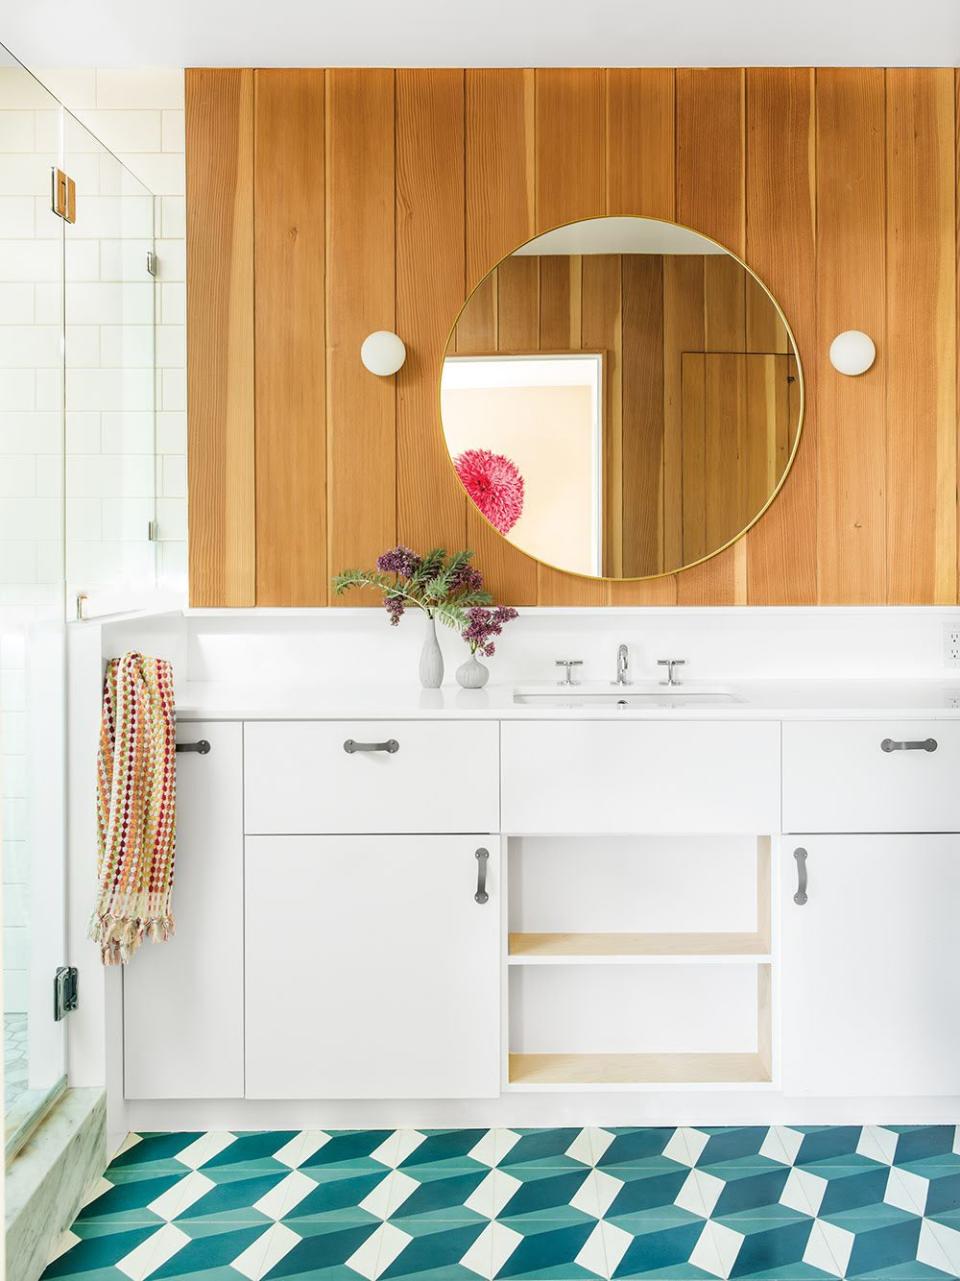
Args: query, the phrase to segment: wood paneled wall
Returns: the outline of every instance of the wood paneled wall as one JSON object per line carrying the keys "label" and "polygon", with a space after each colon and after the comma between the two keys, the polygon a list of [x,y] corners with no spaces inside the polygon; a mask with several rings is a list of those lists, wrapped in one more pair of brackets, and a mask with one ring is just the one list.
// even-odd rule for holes
{"label": "wood paneled wall", "polygon": [[[956,603],[958,596],[957,497],[957,126],[960,77],[953,69],[797,69],[697,70],[190,70],[187,75],[188,333],[190,592],[193,605],[326,605],[332,571],[369,563],[389,544],[472,546],[493,590],[506,602],[550,604],[662,604]],[[446,455],[438,417],[437,381],[447,333],[465,297],[496,262],[524,240],[559,223],[605,213],[661,216],[694,226],[742,255],[780,300],[797,338],[806,384],[806,416],[796,463],[777,501],[743,540],[702,566],[647,582],[596,582],[540,567],[504,542],[467,505]],[[877,365],[860,379],[837,376],[825,355],[834,334],[845,328],[864,328],[878,343]],[[376,328],[396,329],[407,345],[408,361],[395,379],[377,379],[359,364],[359,343]],[[606,346],[602,316],[584,325],[584,342]],[[681,461],[664,455],[665,479]]]}

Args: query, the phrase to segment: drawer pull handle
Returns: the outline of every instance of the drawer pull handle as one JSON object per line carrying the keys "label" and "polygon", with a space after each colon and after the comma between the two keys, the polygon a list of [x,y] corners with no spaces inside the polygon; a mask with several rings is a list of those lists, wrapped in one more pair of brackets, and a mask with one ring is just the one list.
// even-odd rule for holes
{"label": "drawer pull handle", "polygon": [[797,864],[798,886],[792,900],[800,907],[806,904],[808,900],[807,890],[808,878],[806,862],[807,858],[807,850],[799,846],[793,853]]}
{"label": "drawer pull handle", "polygon": [[477,887],[474,897],[475,902],[480,905],[486,904],[490,898],[486,890],[486,880],[489,851],[484,848],[478,848],[475,853],[475,857],[478,863],[478,870]]}
{"label": "drawer pull handle", "polygon": [[202,755],[208,754],[211,749],[211,745],[208,740],[202,739],[195,742],[177,743],[175,749],[177,753],[196,753]]}
{"label": "drawer pull handle", "polygon": [[886,737],[881,743],[881,750],[887,753],[898,751],[909,751],[920,750],[928,752],[936,752],[938,745],[937,740],[931,737],[924,740],[896,741]]}
{"label": "drawer pull handle", "polygon": [[386,752],[392,754],[399,750],[399,742],[395,739],[391,739],[381,742],[359,742],[349,738],[343,743],[344,751],[348,754],[360,752]]}

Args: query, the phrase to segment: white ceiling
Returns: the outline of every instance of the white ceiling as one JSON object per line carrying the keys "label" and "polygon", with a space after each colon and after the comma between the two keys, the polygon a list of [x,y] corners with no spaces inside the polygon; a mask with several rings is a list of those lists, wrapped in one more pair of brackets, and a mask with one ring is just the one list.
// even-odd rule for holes
{"label": "white ceiling", "polygon": [[960,0],[679,0],[7,0],[0,18],[0,40],[30,66],[352,65],[359,66],[954,65],[960,64]]}

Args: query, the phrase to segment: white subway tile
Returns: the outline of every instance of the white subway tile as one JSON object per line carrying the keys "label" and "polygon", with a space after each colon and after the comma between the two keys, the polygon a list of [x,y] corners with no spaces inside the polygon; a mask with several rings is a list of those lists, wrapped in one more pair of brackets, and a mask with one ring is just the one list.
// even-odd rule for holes
{"label": "white subway tile", "polygon": [[[62,277],[63,259],[57,242],[52,240],[7,239],[0,241],[0,281],[15,282],[59,281]],[[0,188],[3,182],[2,174],[0,174]]]}
{"label": "white subway tile", "polygon": [[184,325],[186,316],[186,298],[185,283],[163,283],[159,285],[161,305],[160,310],[161,323],[169,325]]}
{"label": "white subway tile", "polygon": [[182,109],[184,97],[184,83],[183,70],[178,68],[125,68],[121,69],[98,69],[96,73],[97,85],[97,107],[101,109]]}
{"label": "white subway tile", "polygon": [[186,458],[182,455],[167,455],[162,457],[162,472],[161,491],[162,497],[169,499],[178,498],[186,499],[187,495],[186,468]]}
{"label": "white subway tile", "polygon": [[98,498],[83,498],[69,497],[66,501],[66,535],[68,540],[98,541],[102,538],[102,500]]}
{"label": "white subway tile", "polygon": [[0,411],[0,456],[11,454],[57,455],[62,448],[62,434],[61,417],[57,412],[19,411]]}
{"label": "white subway tile", "polygon": [[158,454],[185,454],[187,446],[186,431],[186,412],[169,412],[161,411],[157,413],[156,424],[156,447]]}
{"label": "white subway tile", "polygon": [[[29,845],[24,841],[4,840],[2,849],[3,880],[5,885],[15,885],[27,883],[29,877]],[[4,975],[6,981],[9,976]]]}
{"label": "white subway tile", "polygon": [[42,540],[37,543],[37,568],[38,582],[53,584],[56,590],[60,589],[63,577],[64,563],[64,546],[62,541]]}
{"label": "white subway tile", "polygon": [[91,325],[67,325],[65,332],[65,362],[68,367],[88,368],[97,367],[103,362],[101,358],[101,331],[99,326]]}
{"label": "white subway tile", "polygon": [[121,368],[97,370],[67,370],[67,403],[76,409],[120,412],[153,410],[154,404],[154,377],[152,369]]}
{"label": "white subway tile", "polygon": [[176,541],[160,541],[159,546],[159,586],[165,590],[178,591],[186,591],[187,583],[187,543],[181,539]]}
{"label": "white subway tile", "polygon": [[185,540],[187,536],[187,503],[181,499],[173,499],[157,498],[157,516],[160,539],[164,541],[172,541]]}
{"label": "white subway tile", "polygon": [[[5,887],[3,898],[3,918],[4,928],[17,927],[27,927],[29,923],[29,886],[25,884],[10,884]],[[18,778],[21,786],[27,786],[23,776],[23,757],[9,757],[0,762],[0,775],[3,779],[3,785],[5,789],[12,785],[12,778]]]}
{"label": "white subway tile", "polygon": [[164,411],[186,411],[186,379],[185,370],[168,368],[161,371],[161,401],[160,408]]}
{"label": "white subway tile", "polygon": [[55,96],[70,109],[74,111],[96,107],[96,69],[51,68],[37,71],[36,75]]}
{"label": "white subway tile", "polygon": [[154,234],[153,201],[152,196],[140,194],[134,195],[98,194],[81,197],[78,192],[77,209],[77,221],[68,230],[68,239],[75,240],[109,238],[152,238]]}
{"label": "white subway tile", "polygon": [[60,528],[60,502],[53,498],[8,498],[0,502],[0,541],[8,542],[34,539],[57,538]]}
{"label": "white subway tile", "polygon": [[68,454],[98,454],[101,449],[101,425],[99,411],[82,411],[69,409],[66,414],[66,450]]}
{"label": "white subway tile", "polygon": [[170,152],[160,153],[145,153],[123,152],[120,156],[121,160],[144,186],[155,195],[183,195],[185,191],[185,173],[184,158],[182,154]]}
{"label": "white subway tile", "polygon": [[154,519],[155,511],[153,498],[128,499],[122,498],[102,499],[102,516],[103,520],[102,537],[105,541],[147,541],[149,522]]}
{"label": "white subway tile", "polygon": [[50,175],[50,167],[43,156],[11,153],[0,153],[0,189],[7,195],[21,195],[42,196],[46,191],[49,201]]}
{"label": "white subway tile", "polygon": [[176,281],[181,282],[185,280],[185,241],[181,239],[169,239],[159,238],[156,244],[158,263],[158,278],[164,282]]}
{"label": "white subway tile", "polygon": [[26,638],[23,632],[19,630],[8,630],[0,634],[0,673],[5,669],[21,670],[25,667],[26,655]]}
{"label": "white subway tile", "polygon": [[60,325],[63,321],[63,286],[58,282],[33,285],[34,298],[35,322],[42,324],[53,324]]}
{"label": "white subway tile", "polygon": [[66,316],[67,324],[90,324],[99,325],[122,324],[152,324],[154,320],[154,287],[152,283],[110,283],[88,282],[67,289]]}
{"label": "white subway tile", "polygon": [[[29,964],[30,956],[30,944],[29,931],[23,927],[5,927],[3,931],[3,958],[5,974],[9,971],[26,970]],[[23,801],[5,801],[4,806],[4,815],[7,811],[7,806],[23,805]]]}
{"label": "white subway tile", "polygon": [[121,543],[100,541],[88,542],[78,540],[67,544],[67,564],[66,571],[68,582],[81,590],[97,586],[115,585],[121,573],[123,562]]}
{"label": "white subway tile", "polygon": [[51,94],[34,77],[19,66],[2,66],[0,70],[0,110],[30,109],[48,107],[51,101]]}
{"label": "white subway tile", "polygon": [[25,326],[3,325],[0,329],[0,368],[34,369],[43,368],[58,368],[61,364],[61,334],[56,326]]}
{"label": "white subway tile", "polygon": [[4,458],[0,467],[0,498],[26,498],[36,495],[36,458],[32,455],[12,455]]}
{"label": "white subway tile", "polygon": [[[16,674],[11,672],[0,674],[0,737],[3,752],[22,753],[26,751],[27,744],[26,727],[26,716],[24,712],[14,710],[6,706],[6,696],[8,683]],[[4,832],[4,849],[8,841],[17,840],[9,832]]]}
{"label": "white subway tile", "polygon": [[152,456],[154,452],[155,422],[153,413],[149,411],[131,412],[118,413],[110,412],[101,415],[102,431],[102,449],[104,453],[115,454],[147,454]]}
{"label": "white subway tile", "polygon": [[185,328],[184,324],[174,325],[160,324],[156,329],[156,363],[159,368],[183,368],[186,363]]}
{"label": "white subway tile", "polygon": [[99,330],[101,337],[102,366],[107,367],[138,368],[153,367],[155,360],[154,344],[155,340],[154,326],[150,324],[140,325],[127,324],[123,325],[105,325]]}
{"label": "white subway tile", "polygon": [[162,150],[161,111],[154,109],[98,109],[79,112],[83,122],[107,148],[115,153],[126,152],[154,152]]}
{"label": "white subway tile", "polygon": [[0,151],[7,153],[25,152],[33,154],[35,150],[35,110],[16,110],[6,109],[0,111]]}
{"label": "white subway tile", "polygon": [[64,254],[64,277],[68,285],[80,282],[94,282],[99,279],[100,267],[99,242],[95,240],[69,240],[66,244]]}
{"label": "white subway tile", "polygon": [[153,247],[152,237],[130,238],[122,240],[106,239],[100,240],[100,278],[104,281],[126,281],[151,283],[147,267],[147,254]]}
{"label": "white subway tile", "polygon": [[38,369],[34,371],[36,407],[44,411],[55,411],[62,408],[64,395],[63,386],[64,379],[62,369],[58,368]]}
{"label": "white subway tile", "polygon": [[[34,583],[38,581],[37,554],[37,545],[35,541],[7,541],[0,541],[0,561],[3,567],[3,576],[5,583],[12,584]],[[0,677],[0,687],[3,683],[3,677]]]}
{"label": "white subway tile", "polygon": [[152,455],[100,455],[68,456],[66,462],[67,492],[71,497],[128,498],[152,497],[155,489],[154,461]]}
{"label": "white subway tile", "polygon": [[64,490],[64,460],[61,454],[44,454],[36,456],[37,472],[36,492],[39,497],[48,498],[62,498]]}
{"label": "white subway tile", "polygon": [[34,212],[35,198],[29,195],[13,196],[3,195],[0,199],[0,239],[30,239],[34,236],[35,217]]}
{"label": "white subway tile", "polygon": [[[28,325],[34,323],[34,286],[30,283],[0,284],[0,325]],[[167,286],[172,289],[178,286]]]}
{"label": "white subway tile", "polygon": [[0,371],[0,411],[14,411],[33,410],[36,405],[36,380],[33,371],[5,369]]}
{"label": "white subway tile", "polygon": [[185,126],[183,110],[165,110],[162,114],[162,151],[167,152],[174,152],[183,153],[185,149]]}
{"label": "white subway tile", "polygon": [[[27,796],[26,757],[22,755],[0,755],[0,787],[4,799],[23,797]],[[24,924],[22,920],[11,920],[7,912],[10,900],[9,890],[4,896],[5,925]]]}
{"label": "white subway tile", "polygon": [[182,239],[185,235],[185,198],[181,196],[171,196],[165,195],[160,197],[160,225],[158,229],[158,234],[165,239]]}

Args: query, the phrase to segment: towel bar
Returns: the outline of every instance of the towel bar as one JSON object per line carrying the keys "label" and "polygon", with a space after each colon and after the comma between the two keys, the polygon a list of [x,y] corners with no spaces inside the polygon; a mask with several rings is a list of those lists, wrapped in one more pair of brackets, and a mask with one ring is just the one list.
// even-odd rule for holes
{"label": "towel bar", "polygon": [[198,741],[190,743],[178,743],[176,746],[176,753],[187,752],[191,752],[201,754],[207,754],[211,751],[211,746],[208,740],[202,739]]}

